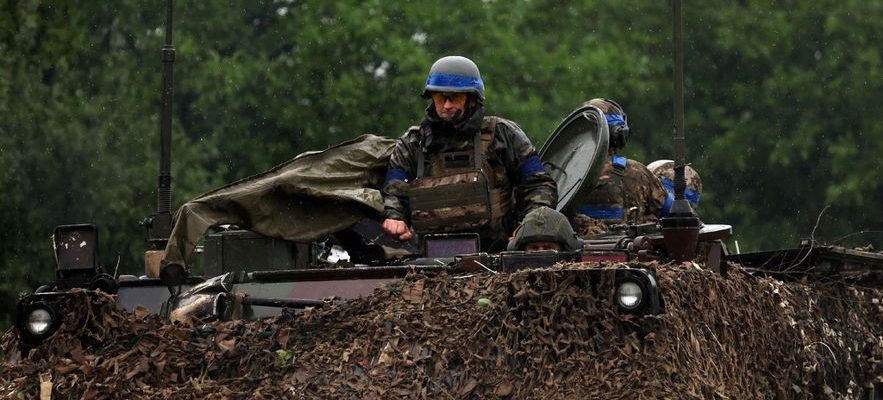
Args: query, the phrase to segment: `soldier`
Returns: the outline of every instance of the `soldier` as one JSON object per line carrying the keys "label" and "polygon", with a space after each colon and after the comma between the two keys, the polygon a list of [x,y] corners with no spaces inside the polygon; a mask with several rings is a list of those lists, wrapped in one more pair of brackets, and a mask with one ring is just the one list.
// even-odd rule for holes
{"label": "soldier", "polygon": [[528,252],[547,251],[574,251],[580,248],[580,242],[566,217],[556,210],[543,206],[535,209],[528,214],[516,230],[513,237],[509,242],[507,250],[520,250]]}
{"label": "soldier", "polygon": [[610,158],[598,182],[594,188],[577,194],[575,200],[576,207],[575,224],[581,236],[590,236],[606,230],[606,226],[613,223],[636,222],[640,223],[654,221],[659,217],[667,214],[674,198],[669,195],[660,181],[640,162],[616,154],[627,145],[630,134],[627,116],[622,107],[612,99],[596,98],[585,103],[599,108],[605,115],[610,133],[610,141],[608,153]]}
{"label": "soldier", "polygon": [[[696,252],[697,256],[695,261],[705,264],[713,260],[720,260],[721,255],[725,256],[730,254],[726,245],[723,240],[715,240],[710,242],[706,241],[699,242]],[[689,202],[694,211],[698,208],[702,186],[701,178],[696,170],[687,164],[684,170],[686,184],[684,196]],[[662,183],[671,196],[674,196],[674,160],[657,160],[649,164],[648,168]],[[719,254],[712,256],[715,252]]]}
{"label": "soldier", "polygon": [[[647,167],[662,183],[671,196],[674,196],[674,161],[670,160],[658,160],[649,164]],[[684,171],[686,181],[685,196],[695,210],[698,207],[702,186],[701,178],[696,170],[687,164]]]}
{"label": "soldier", "polygon": [[420,125],[409,128],[399,140],[390,158],[384,187],[385,217],[383,224],[384,231],[400,240],[408,240],[412,237],[411,226],[415,231],[432,233],[473,231],[481,234],[483,250],[502,249],[516,223],[529,211],[540,206],[556,207],[557,199],[556,183],[545,170],[529,138],[514,122],[498,117],[484,115],[484,85],[476,64],[466,57],[448,56],[440,59],[432,65],[422,96],[432,100]]}

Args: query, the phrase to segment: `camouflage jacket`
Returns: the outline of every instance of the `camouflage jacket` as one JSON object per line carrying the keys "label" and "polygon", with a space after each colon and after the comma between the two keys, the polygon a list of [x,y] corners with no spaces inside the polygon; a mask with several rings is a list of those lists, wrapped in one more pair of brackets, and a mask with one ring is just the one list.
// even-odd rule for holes
{"label": "camouflage jacket", "polygon": [[659,179],[647,169],[645,165],[637,161],[629,159],[623,177],[623,183],[625,198],[625,209],[637,208],[637,223],[654,221],[658,218],[667,214],[673,200]]}
{"label": "camouflage jacket", "polygon": [[[658,218],[667,214],[673,199],[656,176],[641,163],[634,160],[621,158],[626,163],[620,178],[621,182],[622,199],[620,208],[624,211],[623,215],[604,220],[613,223],[631,222],[631,218],[636,218],[636,223],[641,223],[654,221]],[[589,236],[597,233],[605,227],[607,223],[599,225],[597,219],[587,218],[577,218],[582,214],[579,210],[583,210],[593,205],[591,199],[599,197],[593,191],[604,190],[613,184],[615,171],[614,163],[605,163],[605,168],[595,188],[584,193],[578,193],[574,200],[577,211],[573,217],[576,222],[576,227],[581,236]],[[629,212],[633,207],[635,211]]]}
{"label": "camouflage jacket", "polygon": [[407,194],[410,182],[415,178],[417,171],[417,152],[424,151],[424,176],[431,176],[433,163],[439,154],[452,151],[463,151],[473,149],[475,134],[487,119],[496,118],[495,128],[489,150],[485,155],[493,171],[495,187],[512,187],[514,202],[511,215],[503,222],[503,227],[510,232],[528,211],[540,206],[554,207],[557,203],[557,189],[555,181],[544,169],[533,145],[524,132],[512,121],[495,117],[484,117],[481,107],[459,125],[444,124],[435,117],[430,105],[426,117],[419,127],[410,127],[398,141],[389,161],[386,179],[383,190],[386,218],[409,221],[410,211]]}

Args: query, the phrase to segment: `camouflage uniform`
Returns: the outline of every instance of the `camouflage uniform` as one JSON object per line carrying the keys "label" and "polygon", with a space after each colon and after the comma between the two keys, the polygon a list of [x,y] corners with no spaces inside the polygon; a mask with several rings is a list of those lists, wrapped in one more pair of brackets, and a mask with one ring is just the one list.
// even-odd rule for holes
{"label": "camouflage uniform", "polygon": [[625,197],[625,207],[627,211],[633,207],[637,207],[637,222],[655,221],[657,218],[667,214],[673,200],[659,180],[650,172],[644,164],[634,160],[628,159],[623,181]]}
{"label": "camouflage uniform", "polygon": [[[674,172],[674,161],[670,160],[657,160],[647,166],[648,170],[655,175],[663,184],[668,192],[673,196],[675,192],[674,185],[675,170]],[[698,206],[702,189],[702,183],[701,178],[697,171],[690,165],[685,165],[684,170],[686,187],[685,188],[685,197],[690,203],[695,210]]]}
{"label": "camouflage uniform", "polygon": [[610,133],[610,143],[608,153],[611,162],[605,164],[605,168],[595,187],[582,190],[576,194],[573,203],[573,219],[580,236],[590,236],[603,232],[609,224],[649,222],[667,214],[673,201],[663,185],[649,169],[639,162],[616,155],[615,152],[625,147],[631,135],[627,116],[622,106],[612,100],[603,98],[596,98],[586,102],[582,106],[595,106],[604,113]]}
{"label": "camouflage uniform", "polygon": [[[659,180],[641,163],[634,160],[619,157],[625,164],[621,171],[621,177],[616,180],[617,169],[612,161],[606,164],[603,173],[595,187],[591,191],[576,194],[574,201],[576,211],[574,218],[577,232],[583,237],[595,235],[604,231],[609,224],[631,222],[631,218],[635,218],[637,223],[651,222],[667,213],[673,199]],[[599,197],[607,199],[606,204],[600,204],[606,210],[621,210],[621,212],[610,212],[603,216],[599,216],[593,212],[600,205],[595,202]],[[604,192],[600,197],[599,192]],[[633,208],[637,210],[628,211]]]}
{"label": "camouflage uniform", "polygon": [[544,169],[534,147],[527,136],[514,122],[496,117],[484,117],[480,104],[468,117],[454,124],[442,120],[436,116],[430,103],[424,120],[419,127],[411,127],[398,141],[390,159],[384,189],[385,217],[410,222],[411,212],[408,199],[409,187],[417,175],[417,153],[422,151],[424,155],[424,176],[432,176],[440,154],[456,151],[469,151],[474,149],[475,134],[483,127],[492,127],[482,147],[489,146],[482,156],[493,173],[485,172],[494,186],[506,193],[503,200],[509,211],[505,217],[495,222],[488,232],[482,233],[483,242],[505,239],[520,219],[529,211],[540,206],[555,207],[557,200],[556,183]]}

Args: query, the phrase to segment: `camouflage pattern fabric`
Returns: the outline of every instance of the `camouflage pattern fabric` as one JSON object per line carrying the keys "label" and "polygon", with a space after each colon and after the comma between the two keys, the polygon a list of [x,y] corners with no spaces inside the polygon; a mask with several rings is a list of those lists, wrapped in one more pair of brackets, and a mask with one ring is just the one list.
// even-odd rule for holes
{"label": "camouflage pattern fabric", "polygon": [[499,117],[484,117],[481,107],[465,121],[447,129],[430,115],[431,104],[426,117],[420,127],[412,127],[398,141],[390,158],[384,191],[385,218],[409,221],[410,209],[407,195],[410,185],[417,173],[417,152],[424,151],[424,176],[432,176],[439,154],[472,150],[474,146],[473,142],[475,133],[487,119],[496,118],[489,150],[483,154],[492,171],[488,180],[493,182],[494,188],[510,188],[512,193],[509,208],[513,210],[496,228],[511,231],[516,221],[520,221],[527,212],[539,206],[555,207],[557,203],[557,187],[550,175],[543,170],[535,149],[529,138],[514,122]]}
{"label": "camouflage pattern fabric", "polygon": [[579,238],[591,238],[602,234],[610,230],[607,223],[601,220],[597,220],[589,217],[583,214],[576,214],[573,220],[573,225]]}
{"label": "camouflage pattern fabric", "polygon": [[[412,227],[418,232],[453,232],[481,228],[490,222],[492,214],[488,190],[488,181],[480,171],[472,171],[463,173],[442,176],[431,180],[417,180],[409,192],[409,197],[414,207],[411,216]],[[428,187],[420,185],[427,182],[437,185]],[[424,208],[417,208],[419,204],[423,204]]]}
{"label": "camouflage pattern fabric", "polygon": [[573,251],[580,247],[577,239],[576,234],[565,216],[556,210],[544,206],[536,208],[527,214],[517,229],[507,248],[509,250],[524,250],[525,246],[531,243],[541,242],[545,241],[559,243],[562,251]]}
{"label": "camouflage pattern fabric", "polygon": [[[663,184],[666,189],[674,196],[674,161],[670,160],[657,160],[648,165],[647,169],[656,176]],[[702,183],[701,178],[697,171],[689,165],[686,165],[684,169],[686,187],[685,194],[686,197],[694,208],[698,206],[702,189]]]}
{"label": "camouflage pattern fabric", "polygon": [[668,192],[658,179],[647,169],[645,165],[637,161],[629,159],[626,168],[623,178],[623,189],[625,196],[625,208],[627,211],[633,207],[637,207],[637,223],[654,221],[659,217],[668,196]]}
{"label": "camouflage pattern fabric", "polygon": [[[672,181],[674,180],[674,161],[670,160],[657,160],[647,166],[648,170],[660,179],[668,179]],[[702,183],[701,178],[696,170],[691,165],[686,165],[684,170],[686,183],[686,187],[700,194],[702,190]]]}
{"label": "camouflage pattern fabric", "polygon": [[575,212],[568,212],[572,215],[583,214],[597,220],[611,221],[615,223],[625,220],[626,216],[624,205],[623,177],[625,173],[627,158],[613,155],[607,163],[600,164],[601,173],[594,185],[584,185],[579,188],[571,204]]}
{"label": "camouflage pattern fabric", "polygon": [[[662,183],[641,163],[632,159],[628,159],[621,178],[623,197],[623,205],[626,217],[626,221],[598,221],[576,212],[572,217],[575,229],[581,237],[593,236],[606,230],[607,223],[615,223],[630,222],[633,217],[637,223],[651,222],[657,220],[661,213],[669,195]],[[613,179],[614,168],[611,163],[607,163],[596,188],[603,187],[605,183]],[[581,205],[591,196],[591,191],[584,194],[578,193],[574,203]],[[633,207],[635,211],[630,211]]]}

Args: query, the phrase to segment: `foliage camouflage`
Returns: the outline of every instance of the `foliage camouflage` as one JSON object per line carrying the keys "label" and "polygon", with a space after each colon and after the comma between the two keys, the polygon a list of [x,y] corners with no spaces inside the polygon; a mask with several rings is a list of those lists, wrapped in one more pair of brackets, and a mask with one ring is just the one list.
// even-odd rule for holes
{"label": "foliage camouflage", "polygon": [[[177,48],[173,161],[173,208],[209,189],[267,169],[303,151],[323,148],[367,132],[393,137],[422,116],[425,103],[419,96],[430,64],[444,54],[463,54],[479,63],[487,89],[489,113],[517,120],[538,147],[567,111],[593,96],[617,98],[628,111],[633,135],[626,156],[643,161],[671,157],[670,11],[668,2],[528,1],[465,2],[456,6],[435,2],[374,2],[181,2],[176,5],[175,44]],[[881,230],[883,218],[878,154],[883,154],[883,128],[876,110],[883,100],[880,39],[883,31],[883,3],[857,0],[813,2],[690,2],[685,10],[687,158],[706,178],[701,212],[705,221],[733,223],[742,251],[792,244],[802,235],[831,240],[861,230]],[[152,213],[158,160],[160,54],[164,33],[164,5],[132,1],[78,3],[7,0],[0,5],[0,205],[0,302],[7,308],[16,292],[50,279],[52,262],[47,239],[55,224],[92,221],[100,227],[102,263],[113,272],[141,273],[143,244],[139,221]],[[880,234],[851,236],[854,245],[880,238]]]}
{"label": "foliage camouflage", "polygon": [[[690,399],[763,398],[790,399],[855,399],[870,381],[883,379],[883,291],[832,280],[792,283],[752,276],[735,264],[727,278],[689,263],[679,264],[631,264],[656,271],[666,305],[663,314],[643,317],[617,313],[611,305],[615,266],[587,275],[579,263],[551,269],[495,274],[480,273],[462,276],[412,274],[366,297],[330,307],[255,321],[164,323],[143,308],[131,314],[115,308],[111,297],[94,292],[68,297],[84,311],[28,360],[0,368],[0,393],[37,398],[40,379],[53,381],[53,398],[202,399],[258,398],[337,399],[445,398],[456,399],[508,398],[513,399],[650,399],[667,398]],[[10,351],[17,341],[13,330],[3,336],[2,349]]]}

